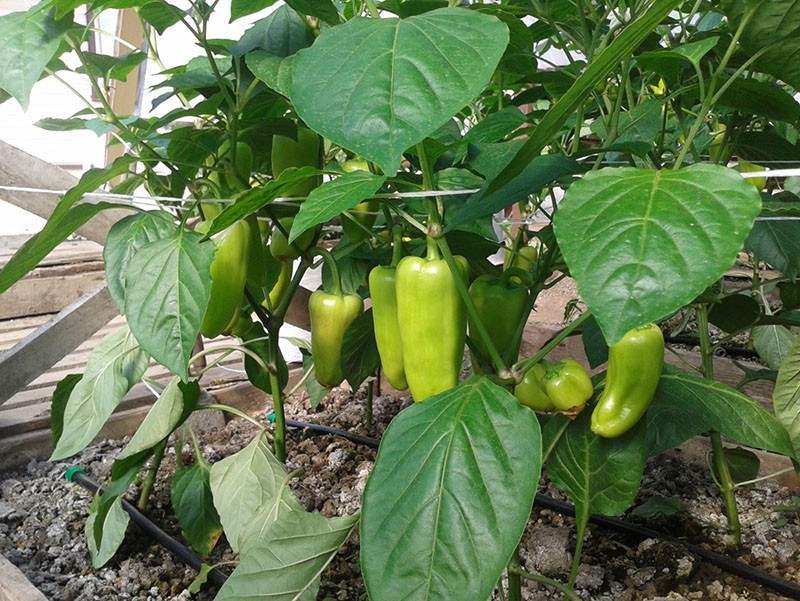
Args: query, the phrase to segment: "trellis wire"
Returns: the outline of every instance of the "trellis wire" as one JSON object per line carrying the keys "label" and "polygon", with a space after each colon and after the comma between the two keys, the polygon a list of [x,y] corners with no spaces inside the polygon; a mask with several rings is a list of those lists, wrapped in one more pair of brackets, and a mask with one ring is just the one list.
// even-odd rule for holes
{"label": "trellis wire", "polygon": [[[184,205],[196,202],[196,200],[183,198],[163,196],[150,196],[130,194],[120,194],[100,192],[86,192],[83,197],[95,199],[129,203],[133,206],[157,206],[159,202],[179,203]],[[378,199],[401,200],[405,198],[427,198],[433,196],[441,197],[470,195],[479,192],[478,187],[473,189],[401,192],[374,194],[370,198]],[[742,179],[773,178],[800,176],[800,168],[779,169],[740,173]],[[62,196],[66,194],[67,190],[52,190],[40,188],[0,185],[0,191],[25,193],[48,194]],[[503,225],[519,224],[534,224],[539,222],[532,218],[516,219],[512,218],[501,218],[494,221]],[[760,216],[755,219],[761,221],[793,221],[800,220],[800,216]],[[307,197],[281,197],[273,200],[272,203],[302,202]],[[236,199],[216,199],[210,198],[203,201],[227,204],[234,203]]]}

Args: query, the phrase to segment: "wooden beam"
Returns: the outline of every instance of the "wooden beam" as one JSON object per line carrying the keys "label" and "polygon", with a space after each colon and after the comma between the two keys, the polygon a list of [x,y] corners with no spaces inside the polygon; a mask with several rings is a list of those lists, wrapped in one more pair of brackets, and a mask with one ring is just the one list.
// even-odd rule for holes
{"label": "wooden beam", "polygon": [[110,296],[107,286],[103,283],[61,312],[49,322],[41,326],[4,354],[0,360],[0,406],[17,391],[40,375],[83,342],[117,315],[117,309]]}
{"label": "wooden beam", "polygon": [[[69,190],[79,181],[75,177],[63,170],[43,160],[33,156],[5,142],[0,139],[0,186],[7,186],[48,190]],[[57,194],[0,190],[0,198],[22,209],[46,219],[51,215],[61,197]],[[81,235],[102,245],[112,225],[129,213],[121,208],[101,212],[76,231]]]}
{"label": "wooden beam", "polygon": [[7,560],[4,556],[0,555],[0,601],[47,601],[47,598],[37,589],[32,584],[22,572],[13,564]]}

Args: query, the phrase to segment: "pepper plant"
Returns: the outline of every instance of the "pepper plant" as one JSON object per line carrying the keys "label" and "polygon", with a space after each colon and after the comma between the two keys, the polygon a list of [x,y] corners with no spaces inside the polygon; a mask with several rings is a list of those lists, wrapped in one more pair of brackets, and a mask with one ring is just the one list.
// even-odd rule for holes
{"label": "pepper plant", "polygon": [[[122,195],[143,188],[160,199],[160,210],[134,212],[113,227],[104,250],[109,288],[128,326],[104,339],[82,374],[61,382],[54,398],[55,460],[70,457],[88,444],[152,359],[175,374],[114,466],[111,480],[92,504],[86,533],[97,566],[113,556],[128,523],[119,501],[149,461],[149,482],[172,435],[193,411],[218,406],[199,403],[204,351],[197,352],[198,334],[232,333],[251,382],[269,396],[277,421],[241,451],[208,467],[198,450],[196,464],[180,467],[172,490],[181,526],[194,547],[207,552],[222,530],[241,561],[216,598],[228,600],[271,595],[284,599],[314,599],[324,567],[358,524],[365,591],[372,600],[485,599],[505,585],[508,599],[520,599],[520,578],[544,579],[521,568],[515,552],[531,511],[542,469],[575,502],[578,543],[568,584],[574,584],[589,514],[622,514],[636,497],[646,459],[700,433],[711,433],[715,468],[733,536],[738,536],[734,488],[721,437],[798,459],[800,343],[791,343],[798,318],[796,222],[798,184],[792,179],[749,183],[737,172],[797,160],[800,70],[784,57],[800,50],[800,11],[788,0],[704,0],[432,2],[397,1],[231,2],[231,21],[272,7],[237,40],[209,40],[206,26],[218,3],[145,0],[127,2],[162,44],[178,26],[193,34],[200,52],[186,65],[163,71],[157,87],[182,105],[158,117],[114,114],[106,85],[156,54],[157,43],[119,58],[92,54],[85,43],[92,28],[72,21],[79,2],[52,0],[0,18],[0,41],[11,67],[0,73],[0,90],[25,105],[35,80],[67,69],[60,56],[73,53],[99,99],[78,115],[42,124],[55,129],[87,128],[111,133],[127,150],[109,166],[91,170],[62,198],[43,231],[25,244],[0,273],[0,290],[6,289],[91,216],[121,203],[79,204],[82,195],[106,184]],[[409,388],[416,403],[398,415],[385,432],[359,515],[330,519],[306,511],[290,492],[283,410],[289,372],[277,341],[305,274],[324,263],[323,278],[336,306],[323,310],[323,291],[311,296],[311,319],[327,326],[311,345],[321,384],[361,386],[382,363],[392,384]],[[732,336],[752,330],[757,350],[778,373],[774,416],[740,391],[713,380],[713,352],[726,338],[711,339],[711,322]],[[520,341],[539,294],[565,276],[574,278],[586,310],[532,357],[518,358]],[[659,340],[644,353],[628,352],[630,338],[681,312],[695,319],[703,361],[701,374],[662,365]],[[565,336],[580,332],[595,367],[610,359],[609,377],[576,385],[574,364],[548,365],[545,357]],[[492,218],[512,209],[541,221],[498,240]],[[746,289],[731,289],[721,277],[744,256],[753,276]],[[322,231],[344,230],[329,252],[314,249]],[[458,382],[466,341],[476,375]],[[99,0],[86,4],[94,16],[119,4]],[[765,299],[779,285],[784,305],[778,312]],[[488,259],[505,248],[510,274]],[[361,314],[361,299],[368,295],[376,308]],[[509,302],[484,302],[493,293]]]}

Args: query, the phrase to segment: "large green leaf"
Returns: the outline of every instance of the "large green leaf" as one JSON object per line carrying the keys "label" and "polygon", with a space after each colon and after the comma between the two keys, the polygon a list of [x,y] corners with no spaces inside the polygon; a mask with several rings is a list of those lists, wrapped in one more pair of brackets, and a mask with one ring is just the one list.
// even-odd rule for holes
{"label": "large green leaf", "polygon": [[98,433],[125,395],[139,380],[144,373],[149,363],[147,355],[143,352],[127,327],[122,327],[104,338],[90,355],[83,378],[74,386],[64,411],[63,422],[63,431],[50,460],[64,459],[78,452],[87,446]]}
{"label": "large green leaf", "polygon": [[290,89],[292,74],[292,65],[294,60],[294,56],[283,58],[271,54],[262,50],[255,50],[246,55],[245,60],[248,67],[258,79],[262,80],[267,86],[288,98],[290,94]]}
{"label": "large green leaf", "polygon": [[[633,142],[640,142],[652,145],[661,128],[663,108],[661,100],[651,99],[639,104],[629,111],[616,115],[616,125],[615,134],[610,140],[617,144],[623,144]],[[612,118],[608,117],[594,121],[590,130],[603,140],[609,140],[610,134],[606,123]]]}
{"label": "large green leaf", "polygon": [[800,336],[795,341],[789,354],[779,370],[773,397],[773,404],[776,416],[787,432],[793,446],[795,457],[800,457]]}
{"label": "large green leaf", "polygon": [[645,52],[636,57],[638,64],[645,69],[655,72],[663,76],[671,83],[676,82],[685,63],[690,62],[695,68],[699,68],[700,61],[709,51],[713,49],[719,40],[719,36],[713,36],[708,38],[674,47],[661,50]]}
{"label": "large green leaf", "polygon": [[40,5],[35,5],[26,12],[13,12],[0,17],[0,46],[4,59],[4,64],[0,72],[0,87],[18,100],[24,109],[28,108],[30,93],[34,84],[38,81],[48,64],[56,54],[65,35],[72,25],[72,14],[56,20],[53,9],[44,8]]}
{"label": "large green leaf", "polygon": [[753,345],[760,358],[764,361],[768,367],[774,370],[778,370],[788,355],[795,339],[797,336],[797,330],[793,330],[783,325],[766,325],[753,328],[751,337]]}
{"label": "large green leaf", "polygon": [[[732,27],[738,28],[744,18],[749,18],[743,30],[740,40],[742,46],[751,56],[759,53],[755,64],[766,73],[776,76],[796,88],[800,87],[800,12],[797,0],[723,0],[722,7],[731,22]],[[751,9],[756,12],[750,16]]]}
{"label": "large green leaf", "polygon": [[196,405],[200,395],[199,384],[195,381],[184,384],[179,378],[173,377],[161,393],[143,421],[126,446],[117,456],[116,461],[122,461],[136,454],[152,448],[170,435],[179,424],[183,421]]}
{"label": "large green leaf", "polygon": [[646,414],[647,428],[647,453],[651,456],[676,446],[691,437],[715,429],[728,438],[751,447],[769,450],[791,456],[793,452],[792,444],[785,430],[778,421],[757,402],[727,385],[695,376],[670,366],[665,366],[656,394]]}
{"label": "large green leaf", "polygon": [[229,542],[234,551],[245,554],[261,541],[263,535],[278,519],[293,511],[305,511],[290,491],[288,484],[289,478],[284,465],[276,459],[272,452],[268,449],[263,436],[257,436],[246,448],[211,466],[211,486],[215,504]]}
{"label": "large green leaf", "polygon": [[132,332],[145,351],[161,364],[186,381],[188,377],[188,363],[209,301],[211,284],[210,267],[216,249],[213,242],[201,243],[204,237],[199,233],[179,229],[171,236],[143,246],[129,259],[126,279],[125,312]]}
{"label": "large green leaf", "polygon": [[139,248],[149,243],[174,235],[175,229],[172,216],[165,212],[157,211],[148,211],[128,216],[114,224],[108,233],[103,251],[106,277],[110,294],[122,314],[124,314],[125,284],[126,269],[131,258]]}
{"label": "large green leaf", "polygon": [[759,259],[764,261],[790,278],[795,279],[800,275],[800,222],[791,220],[765,220],[756,222],[746,242],[746,248],[757,255]]}
{"label": "large green leaf", "polygon": [[594,435],[589,429],[590,411],[585,411],[566,428],[554,448],[546,464],[547,475],[558,487],[569,495],[575,504],[576,520],[584,528],[590,514],[619,515],[631,505],[639,489],[645,463],[644,436],[644,427],[636,427],[621,437],[613,439],[607,439]]}
{"label": "large green leaf", "polygon": [[294,10],[288,6],[282,5],[266,17],[258,21],[249,29],[244,34],[234,50],[235,54],[244,54],[253,50],[262,50],[273,56],[283,58],[290,56],[302,49],[311,46],[314,39],[313,34],[305,20]]}
{"label": "large green leaf", "polygon": [[720,98],[719,104],[733,109],[741,113],[763,116],[769,119],[794,123],[800,120],[800,105],[789,92],[774,83],[761,81],[754,79],[735,79]]}
{"label": "large green leaf", "polygon": [[354,171],[342,175],[314,189],[303,204],[293,222],[289,238],[290,243],[307,230],[319,224],[326,222],[346,210],[353,208],[365,199],[371,197],[384,183],[386,177],[373,174],[366,171]]}
{"label": "large green leaf", "polygon": [[251,601],[258,598],[274,601],[316,600],[320,575],[349,535],[358,520],[358,516],[327,518],[317,513],[293,512],[274,524],[263,539],[243,557],[239,565],[216,596],[214,601]]}
{"label": "large green leaf", "polygon": [[172,506],[181,528],[185,536],[193,548],[202,555],[206,555],[211,552],[222,532],[222,527],[219,516],[214,506],[210,484],[210,471],[207,464],[199,458],[191,466],[180,468],[172,478],[171,499]]}
{"label": "large green leaf", "polygon": [[655,0],[647,11],[642,13],[639,18],[625,27],[609,46],[596,56],[565,93],[548,111],[518,153],[488,189],[488,193],[494,193],[520,174],[533,159],[537,157],[575,111],[594,90],[597,85],[606,80],[607,76],[647,38],[669,13],[673,9],[682,3],[682,0]]}
{"label": "large green leaf", "polygon": [[582,297],[594,314],[608,343],[613,344],[631,329],[662,318],[693,300],[731,266],[760,210],[760,199],[756,190],[733,171],[720,166],[699,164],[677,171],[662,171],[627,168],[609,168],[589,173],[568,190],[554,217],[554,229],[564,256]]}
{"label": "large green leaf", "polygon": [[[109,561],[116,552],[123,540],[130,518],[121,506],[122,498],[116,496],[106,512],[98,512],[102,497],[96,495],[89,507],[89,514],[85,523],[84,529],[93,566],[99,568]],[[95,537],[94,533],[98,526],[102,529],[102,535],[99,544]],[[97,523],[98,518],[102,523]]]}
{"label": "large green leaf", "polygon": [[51,430],[53,446],[57,445],[63,431],[64,421],[64,415],[68,401],[73,389],[82,378],[84,374],[69,374],[59,381],[53,393],[51,405]]}
{"label": "large green leaf", "polygon": [[486,601],[516,547],[528,520],[541,468],[541,434],[534,413],[519,404],[510,393],[484,378],[472,378],[467,382],[406,409],[393,420],[383,436],[377,459],[364,492],[361,529],[361,561],[366,589],[371,599],[452,600],[455,590],[460,601]]}
{"label": "large green leaf", "polygon": [[[386,175],[394,175],[400,163],[402,153],[435,131],[483,90],[508,44],[508,29],[496,18],[460,8],[445,8],[400,20],[392,18],[378,19],[355,18],[342,25],[325,30],[311,48],[299,52],[294,62],[291,98],[301,118],[313,129],[335,142],[378,164]],[[336,64],[331,64],[330,57],[336,57]]]}

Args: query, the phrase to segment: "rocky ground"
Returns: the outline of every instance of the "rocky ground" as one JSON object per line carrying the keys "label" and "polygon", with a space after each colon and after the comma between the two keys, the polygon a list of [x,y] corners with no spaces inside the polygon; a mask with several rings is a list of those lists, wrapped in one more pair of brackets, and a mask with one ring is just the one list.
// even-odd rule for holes
{"label": "rocky ground", "polygon": [[[17,565],[48,599],[63,601],[118,600],[153,601],[188,599],[210,601],[216,594],[212,586],[193,596],[187,590],[195,574],[131,526],[117,556],[103,569],[93,570],[82,532],[91,495],[63,478],[67,463],[31,462],[24,470],[0,475],[0,552]],[[724,572],[686,551],[681,545],[652,538],[643,540],[591,527],[585,544],[575,592],[585,601],[789,599]],[[361,494],[374,461],[374,450],[330,435],[319,436],[295,429],[289,438],[289,470],[301,469],[304,475],[294,482],[294,491],[307,508],[332,516],[351,513],[359,508]],[[721,500],[707,471],[672,452],[649,461],[638,503],[654,496],[675,497],[685,509],[676,515],[648,520],[647,526],[677,536],[683,536],[720,552],[726,548]],[[769,479],[737,493],[745,541],[738,559],[800,584],[800,521],[797,513],[775,512],[776,506],[791,503],[794,492]],[[569,570],[575,545],[574,521],[553,511],[536,508],[521,545],[521,562],[527,570],[561,580]],[[378,396],[374,402],[374,425],[368,432],[365,426],[365,395],[342,390],[326,400],[320,412],[309,413],[306,400],[289,404],[289,418],[315,422],[377,437],[408,400]],[[324,575],[320,599],[351,601],[366,598],[358,570],[358,542],[350,539]],[[237,418],[223,428],[201,434],[201,447],[208,461],[217,461],[250,442],[257,428]],[[100,482],[108,475],[112,460],[125,441],[102,441],[72,460]],[[172,518],[167,491],[175,454],[169,452],[148,515],[177,539],[181,536]],[[524,582],[524,600],[561,599],[563,594],[544,585]],[[234,559],[222,539],[210,560],[214,561]],[[563,498],[552,486],[543,481],[542,493]],[[187,444],[184,455],[192,456]]]}

